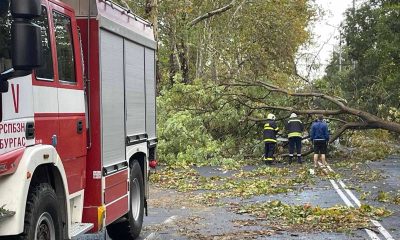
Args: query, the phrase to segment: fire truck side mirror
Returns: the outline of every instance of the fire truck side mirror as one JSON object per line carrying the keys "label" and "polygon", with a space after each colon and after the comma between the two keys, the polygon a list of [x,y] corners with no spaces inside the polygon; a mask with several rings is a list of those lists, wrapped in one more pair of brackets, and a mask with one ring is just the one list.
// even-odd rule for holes
{"label": "fire truck side mirror", "polygon": [[32,22],[33,19],[41,16],[41,0],[1,0],[0,9],[0,16],[3,18],[11,13],[12,18],[11,23],[11,52],[12,68],[0,73],[0,93],[8,91],[8,83],[6,80],[31,74],[32,70],[42,64],[41,50],[42,46],[41,37],[41,28]]}
{"label": "fire truck side mirror", "polygon": [[41,15],[41,0],[28,0],[30,1],[24,0],[11,0],[11,13],[13,17],[13,18],[32,19]]}
{"label": "fire truck side mirror", "polygon": [[42,64],[41,53],[41,31],[40,27],[29,22],[23,21],[15,20],[12,24],[11,32],[12,46],[12,65],[15,70],[22,70],[31,71]]}
{"label": "fire truck side mirror", "polygon": [[12,63],[14,70],[18,71],[19,70],[31,71],[35,68],[40,66],[42,62],[41,59],[41,31],[40,27],[32,23],[33,18],[40,17],[41,13],[41,0],[11,0],[11,14],[13,18],[13,21],[11,29],[12,55]]}

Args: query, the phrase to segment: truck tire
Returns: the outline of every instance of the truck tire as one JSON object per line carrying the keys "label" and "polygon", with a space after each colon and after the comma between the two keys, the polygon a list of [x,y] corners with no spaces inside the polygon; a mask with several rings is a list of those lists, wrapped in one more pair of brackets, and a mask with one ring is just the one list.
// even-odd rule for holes
{"label": "truck tire", "polygon": [[130,208],[129,217],[130,229],[130,233],[133,239],[137,238],[140,234],[142,228],[144,212],[144,181],[142,171],[140,165],[137,161],[133,161],[131,165],[130,184]]}
{"label": "truck tire", "polygon": [[51,186],[47,183],[42,183],[37,186],[29,193],[27,202],[26,206],[24,231],[19,239],[26,240],[56,240],[63,239],[63,230],[61,218],[60,207],[58,203],[57,195]]}
{"label": "truck tire", "polygon": [[142,228],[144,212],[144,185],[143,174],[139,162],[135,160],[132,163],[130,167],[130,209],[129,213],[125,217],[125,219],[121,219],[112,224],[107,227],[107,231],[109,235],[112,239],[125,239],[129,240],[136,239],[140,234]]}

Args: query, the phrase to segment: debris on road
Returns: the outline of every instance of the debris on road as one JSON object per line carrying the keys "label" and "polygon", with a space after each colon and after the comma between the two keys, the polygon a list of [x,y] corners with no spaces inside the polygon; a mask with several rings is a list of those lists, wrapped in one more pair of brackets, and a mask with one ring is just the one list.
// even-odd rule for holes
{"label": "debris on road", "polygon": [[[396,222],[400,215],[396,208],[400,201],[400,192],[381,187],[386,184],[380,180],[390,180],[392,186],[397,183],[393,179],[396,175],[386,178],[387,173],[378,168],[368,171],[371,167],[368,162],[355,162],[335,164],[335,172],[330,171],[325,173],[319,169],[315,170],[314,175],[309,172],[313,164],[306,163],[302,165],[291,165],[279,164],[272,167],[260,166],[245,166],[237,170],[228,170],[216,167],[191,167],[179,169],[166,167],[151,176],[153,189],[159,197],[151,200],[151,205],[166,209],[165,214],[172,213],[179,216],[177,220],[167,224],[162,222],[151,226],[145,227],[146,231],[156,232],[166,237],[161,239],[194,239],[198,240],[207,239],[261,239],[271,237],[279,239],[293,239],[297,236],[307,236],[311,239],[365,239],[367,236],[363,228],[379,234],[379,229],[371,223],[371,219],[380,221],[386,226]],[[331,187],[329,183],[333,179],[346,182],[350,189],[354,191],[363,202],[360,208],[344,206],[342,200]]]}
{"label": "debris on road", "polygon": [[202,200],[210,204],[213,200],[230,197],[236,197],[247,198],[258,195],[285,193],[294,191],[302,187],[313,184],[313,180],[306,167],[299,168],[295,171],[288,168],[281,168],[261,167],[250,171],[241,170],[233,173],[227,177],[214,176],[210,177],[201,176],[196,170],[190,169],[184,169],[178,170],[166,169],[158,173],[151,176],[152,182],[158,186],[164,188],[175,189],[181,192],[196,191],[200,191],[197,197],[198,200]]}
{"label": "debris on road", "polygon": [[383,208],[376,208],[368,205],[364,205],[359,208],[352,208],[339,205],[328,208],[322,208],[318,206],[311,206],[311,204],[297,205],[291,205],[285,204],[278,200],[262,203],[258,203],[242,206],[236,205],[231,209],[240,214],[248,214],[257,217],[258,220],[266,220],[268,226],[275,226],[287,230],[302,232],[318,232],[322,231],[327,232],[347,232],[354,230],[373,227],[369,218],[377,219],[391,215],[391,212]]}

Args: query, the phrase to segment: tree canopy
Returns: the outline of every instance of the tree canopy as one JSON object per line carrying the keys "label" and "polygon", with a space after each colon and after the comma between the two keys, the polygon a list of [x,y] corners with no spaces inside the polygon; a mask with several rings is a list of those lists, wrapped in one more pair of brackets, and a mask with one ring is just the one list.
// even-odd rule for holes
{"label": "tree canopy", "polygon": [[[332,61],[327,69],[327,74],[324,80],[328,89],[333,89],[332,93],[339,94],[353,105],[384,117],[390,115],[390,111],[396,111],[400,107],[399,103],[400,81],[400,20],[400,5],[398,1],[388,0],[370,0],[362,4],[358,11],[348,10],[347,12],[342,34],[345,41],[339,51],[335,53]],[[340,57],[342,62],[340,67]]]}
{"label": "tree canopy", "polygon": [[198,164],[203,161],[235,160],[256,156],[261,153],[261,129],[266,116],[270,111],[275,113],[281,126],[292,111],[301,114],[304,121],[310,124],[315,114],[323,114],[332,120],[334,139],[348,129],[370,129],[380,128],[399,133],[399,80],[400,76],[399,59],[399,16],[400,2],[392,0],[367,0],[355,12],[352,8],[347,11],[342,30],[343,40],[340,50],[334,54],[324,78],[313,81],[297,75],[295,60],[299,48],[311,39],[307,26],[317,19],[317,8],[306,0],[295,1],[291,0],[202,0],[146,0],[138,1],[120,0],[119,2],[152,22],[158,42],[158,126],[160,137],[159,153],[165,161],[178,161],[190,164]]}
{"label": "tree canopy", "polygon": [[179,81],[190,84],[195,78],[209,79],[217,83],[244,77],[251,77],[268,76],[275,79],[282,73],[292,73],[294,65],[294,57],[300,45],[308,39],[308,33],[305,29],[314,14],[313,10],[306,0],[294,1],[290,0],[272,1],[258,0],[254,1],[242,0],[226,0],[222,1],[210,0],[148,0],[146,1],[119,1],[125,2],[136,12],[146,15],[150,17],[152,12],[157,14],[157,34],[159,42],[159,52],[160,74],[163,80],[161,86],[171,86],[174,82],[174,77],[180,75]]}

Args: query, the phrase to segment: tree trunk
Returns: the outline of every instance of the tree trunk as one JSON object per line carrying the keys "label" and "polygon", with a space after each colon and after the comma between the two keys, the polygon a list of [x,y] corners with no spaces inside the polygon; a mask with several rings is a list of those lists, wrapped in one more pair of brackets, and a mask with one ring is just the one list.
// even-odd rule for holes
{"label": "tree trunk", "polygon": [[179,70],[179,59],[176,57],[177,53],[176,44],[177,46],[176,39],[176,35],[174,23],[173,24],[170,20],[170,25],[168,29],[168,36],[169,42],[168,40],[169,46],[168,45],[169,53],[169,78],[170,86],[173,86],[174,82],[174,78],[178,72]]}
{"label": "tree trunk", "polygon": [[182,79],[183,83],[187,84],[191,83],[190,79],[189,70],[189,50],[188,45],[186,41],[186,36],[179,41],[181,41],[180,44],[179,56],[181,65]]}
{"label": "tree trunk", "polygon": [[157,42],[156,53],[155,51],[156,65],[156,85],[157,93],[159,93],[160,89],[159,89],[162,78],[160,66],[159,55],[159,49],[158,45],[159,37],[158,16],[158,0],[146,0],[145,10],[146,16],[147,19],[152,23],[153,27],[155,41]]}

